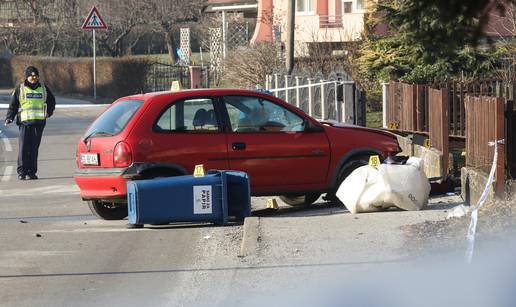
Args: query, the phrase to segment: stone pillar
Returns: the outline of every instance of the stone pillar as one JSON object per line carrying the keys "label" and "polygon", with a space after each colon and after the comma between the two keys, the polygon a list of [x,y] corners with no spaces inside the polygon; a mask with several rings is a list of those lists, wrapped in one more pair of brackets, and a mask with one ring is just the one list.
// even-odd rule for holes
{"label": "stone pillar", "polygon": [[262,0],[258,2],[258,11],[257,22],[253,36],[251,39],[251,44],[256,42],[267,41],[273,41],[272,28],[272,23],[273,9],[273,0]]}
{"label": "stone pillar", "polygon": [[202,71],[200,66],[189,66],[190,87],[191,89],[202,88]]}

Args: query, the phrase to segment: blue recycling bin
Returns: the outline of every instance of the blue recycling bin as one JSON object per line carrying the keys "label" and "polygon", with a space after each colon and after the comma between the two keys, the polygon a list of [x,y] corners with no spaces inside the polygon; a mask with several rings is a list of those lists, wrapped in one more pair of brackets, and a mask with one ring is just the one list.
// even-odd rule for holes
{"label": "blue recycling bin", "polygon": [[128,208],[128,222],[133,225],[144,224],[166,224],[174,222],[211,222],[222,225],[227,223],[229,215],[241,219],[251,214],[249,180],[246,172],[221,170],[210,170],[204,177],[182,176],[146,180],[128,181],[127,186]]}

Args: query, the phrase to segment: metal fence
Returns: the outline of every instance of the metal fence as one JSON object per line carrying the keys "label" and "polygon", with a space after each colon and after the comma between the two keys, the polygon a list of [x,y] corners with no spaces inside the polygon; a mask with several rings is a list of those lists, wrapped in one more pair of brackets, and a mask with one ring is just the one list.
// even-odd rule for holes
{"label": "metal fence", "polygon": [[184,66],[174,65],[169,64],[160,62],[153,62],[151,66],[147,75],[147,91],[161,91],[170,90],[173,81],[179,81],[183,88],[188,88],[190,87],[188,66]]}
{"label": "metal fence", "polygon": [[[179,81],[182,88],[191,88],[190,77],[190,66],[175,65],[159,62],[153,62],[147,74],[146,91],[165,91],[170,90],[173,81]],[[211,75],[209,67],[205,66],[201,68],[201,88],[209,88],[211,83]]]}
{"label": "metal fence", "polygon": [[272,75],[268,75],[266,81],[266,89],[270,91],[277,97],[299,108],[309,115],[321,120],[332,120],[365,126],[366,122],[365,93],[359,90],[354,81],[334,80],[329,80],[277,74]]}

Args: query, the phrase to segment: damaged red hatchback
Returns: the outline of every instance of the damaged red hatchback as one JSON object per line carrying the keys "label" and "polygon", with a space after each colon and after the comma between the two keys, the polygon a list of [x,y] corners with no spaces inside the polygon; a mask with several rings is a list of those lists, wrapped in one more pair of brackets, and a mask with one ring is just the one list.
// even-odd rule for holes
{"label": "damaged red hatchback", "polygon": [[378,155],[382,158],[398,153],[400,149],[395,135],[383,131],[329,122],[319,122],[295,107],[273,96],[259,92],[244,90],[214,89],[203,89],[175,92],[165,92],[136,95],[118,99],[92,123],[77,146],[77,168],[74,178],[80,188],[82,200],[87,201],[93,213],[103,219],[122,219],[127,216],[126,184],[128,180],[145,179],[192,174],[196,164],[203,164],[206,169],[227,169],[244,171],[249,175],[252,195],[278,195],[289,205],[307,205],[313,203],[324,192],[330,197],[334,194],[341,181],[356,168],[367,163],[370,155]]}

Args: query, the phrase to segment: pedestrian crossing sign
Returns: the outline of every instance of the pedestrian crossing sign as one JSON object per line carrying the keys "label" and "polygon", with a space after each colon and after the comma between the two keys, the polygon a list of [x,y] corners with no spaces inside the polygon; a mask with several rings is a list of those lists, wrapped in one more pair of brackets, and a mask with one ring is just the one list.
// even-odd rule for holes
{"label": "pedestrian crossing sign", "polygon": [[99,29],[107,29],[107,24],[105,23],[98,10],[95,6],[93,6],[84,22],[82,26],[82,29],[94,29],[92,30]]}

